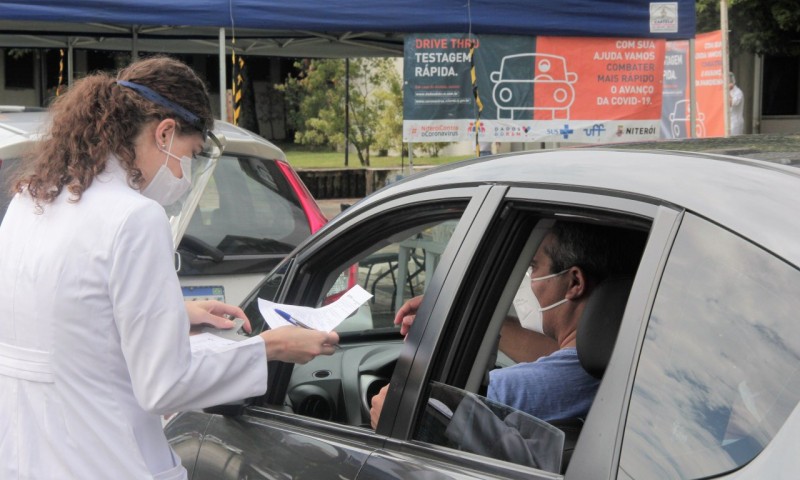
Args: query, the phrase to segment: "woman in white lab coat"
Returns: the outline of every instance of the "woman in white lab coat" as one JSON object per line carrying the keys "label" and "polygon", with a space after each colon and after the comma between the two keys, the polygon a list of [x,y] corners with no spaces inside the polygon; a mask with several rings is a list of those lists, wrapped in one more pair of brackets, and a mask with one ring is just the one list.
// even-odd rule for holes
{"label": "woman in white lab coat", "polygon": [[135,62],[116,75],[96,74],[79,81],[51,106],[51,125],[28,167],[14,182],[16,193],[0,226],[0,479],[71,479],[182,479],[187,475],[163,434],[160,415],[180,410],[199,408],[264,394],[267,384],[267,359],[304,363],[319,354],[331,354],[339,338],[334,334],[289,327],[268,331],[223,350],[190,351],[189,323],[227,323],[222,314],[244,315],[240,309],[217,302],[185,305],[174,269],[171,232],[163,206],[175,202],[190,186],[189,166],[193,155],[199,153],[213,123],[208,95],[203,83],[185,64],[163,57]]}

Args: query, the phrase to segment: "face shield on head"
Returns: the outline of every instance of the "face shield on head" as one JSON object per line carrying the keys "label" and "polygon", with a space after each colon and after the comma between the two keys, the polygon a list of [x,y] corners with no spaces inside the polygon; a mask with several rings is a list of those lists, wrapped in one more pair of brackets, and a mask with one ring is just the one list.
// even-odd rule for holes
{"label": "face shield on head", "polygon": [[205,122],[201,117],[161,95],[147,86],[124,80],[117,80],[117,84],[133,91],[151,101],[166,108],[189,125],[201,132],[205,143],[201,153],[192,157],[191,162],[191,187],[176,200],[168,205],[164,205],[172,230],[174,247],[176,249],[186,229],[203,192],[224,149],[225,142],[224,138],[219,138],[205,127]]}
{"label": "face shield on head", "polygon": [[208,131],[203,133],[206,140],[201,153],[193,156],[191,164],[191,188],[180,198],[172,204],[165,207],[172,230],[174,246],[177,249],[179,243],[187,228],[204,190],[212,176],[218,161],[224,150],[225,140],[224,136],[217,137],[212,132]]}

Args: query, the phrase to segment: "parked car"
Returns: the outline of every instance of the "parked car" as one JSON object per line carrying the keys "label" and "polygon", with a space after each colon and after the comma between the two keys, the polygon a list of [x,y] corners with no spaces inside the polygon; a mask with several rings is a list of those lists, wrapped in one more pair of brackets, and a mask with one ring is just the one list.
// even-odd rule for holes
{"label": "parked car", "polygon": [[[287,161],[285,154],[270,142],[244,129],[219,121],[215,125],[214,133],[225,140],[226,145],[194,211],[183,213],[191,220],[175,234],[183,237],[178,245],[178,274],[186,299],[214,298],[238,305],[279,262],[302,241],[327,221],[309,191]],[[36,140],[47,115],[46,111],[24,112],[9,112],[7,108],[0,116],[0,173],[3,179],[9,178],[24,151]],[[10,200],[6,181],[0,192],[0,220]]]}
{"label": "parked car", "polygon": [[[800,217],[791,213],[800,208],[798,156],[778,163],[703,153],[587,148],[504,155],[445,165],[389,185],[347,209],[285,259],[243,305],[257,331],[264,327],[257,306],[257,298],[318,308],[339,291],[338,282],[356,263],[359,283],[374,295],[359,314],[340,324],[341,347],[333,356],[319,357],[303,366],[270,362],[267,394],[240,404],[178,414],[165,431],[193,479],[276,478],[402,479],[413,478],[667,479],[680,478],[785,478],[800,470],[797,452],[800,435],[800,322],[796,321],[800,305]],[[488,370],[510,366],[514,362],[496,351],[500,328],[544,230],[554,221],[611,225],[648,234],[638,268],[622,298],[598,311],[618,311],[601,330],[591,316],[581,318],[581,328],[594,326],[595,336],[578,342],[579,357],[597,351],[605,373],[588,417],[554,426],[483,398]],[[465,402],[502,425],[509,436],[488,435],[476,420],[453,434],[447,412],[457,412]],[[399,303],[423,292],[425,297],[405,341],[391,322]],[[520,456],[501,447],[524,433],[507,422],[512,414],[530,427],[532,449]],[[386,384],[391,385],[375,432],[369,426],[370,398]],[[366,328],[352,330],[348,324],[367,312],[374,321]],[[751,137],[740,151],[758,153]],[[724,151],[724,139],[712,145]]]}

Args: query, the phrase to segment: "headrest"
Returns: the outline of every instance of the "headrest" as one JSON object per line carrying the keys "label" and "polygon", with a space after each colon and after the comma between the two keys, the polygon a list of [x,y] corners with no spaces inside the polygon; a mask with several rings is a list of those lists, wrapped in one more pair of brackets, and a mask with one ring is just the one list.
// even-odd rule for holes
{"label": "headrest", "polygon": [[597,378],[601,378],[609,362],[627,302],[633,280],[631,276],[618,277],[608,278],[595,287],[591,293],[578,324],[576,343],[577,354],[582,367],[591,375]]}

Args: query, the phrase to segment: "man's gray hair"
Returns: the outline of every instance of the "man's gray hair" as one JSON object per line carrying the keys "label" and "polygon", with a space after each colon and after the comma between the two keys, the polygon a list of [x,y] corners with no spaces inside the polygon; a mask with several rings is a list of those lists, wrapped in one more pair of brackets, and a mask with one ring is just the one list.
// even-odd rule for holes
{"label": "man's gray hair", "polygon": [[609,276],[617,274],[631,274],[635,273],[647,236],[645,232],[591,224],[567,222],[558,222],[550,229],[556,241],[543,252],[551,259],[551,273],[556,273],[574,266],[580,267],[588,277],[598,282]]}

